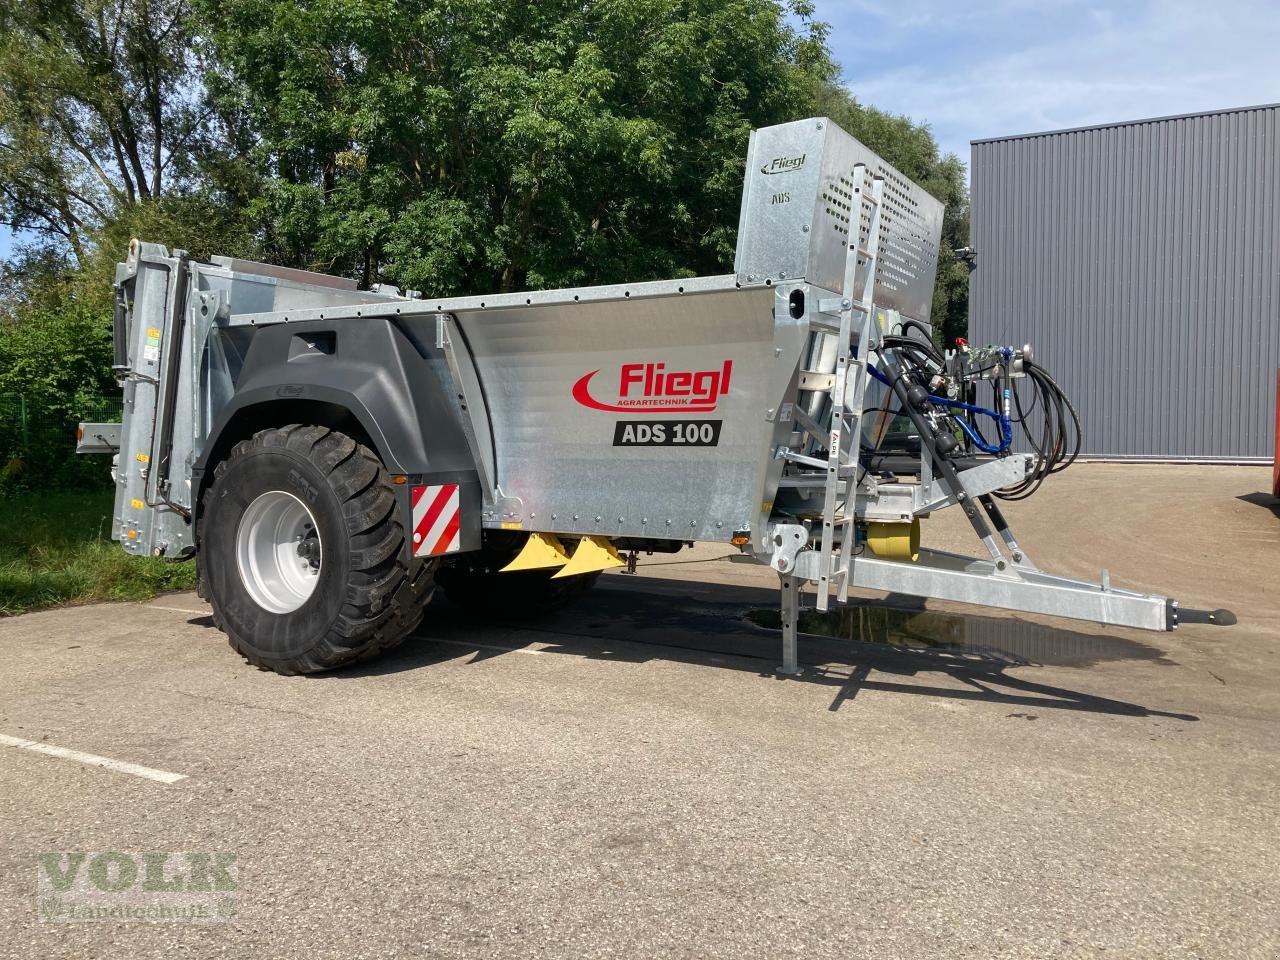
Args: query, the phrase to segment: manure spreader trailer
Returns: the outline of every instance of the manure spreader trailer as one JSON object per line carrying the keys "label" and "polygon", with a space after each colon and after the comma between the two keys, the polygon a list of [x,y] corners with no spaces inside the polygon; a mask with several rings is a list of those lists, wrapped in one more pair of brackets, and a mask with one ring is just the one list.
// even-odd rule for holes
{"label": "manure spreader trailer", "polygon": [[[379,286],[363,292],[346,279],[221,257],[205,261],[136,240],[116,273],[115,368],[125,393],[123,424],[82,424],[79,450],[116,454],[113,535],[129,553],[198,562],[200,591],[234,648],[255,665],[282,673],[317,672],[370,656],[396,644],[419,623],[438,583],[452,597],[481,604],[547,604],[570,597],[610,567],[633,563],[637,551],[674,551],[697,540],[731,544],[780,575],[783,618],[782,672],[795,674],[799,587],[813,582],[819,610],[855,587],[1157,630],[1176,626],[1177,603],[1160,597],[1058,576],[1040,570],[1006,524],[997,500],[1027,496],[1079,450],[1079,424],[1069,402],[1026,347],[935,349],[928,326],[943,213],[941,204],[829,120],[817,118],[757,130],[750,139],[733,275],[447,299]],[[919,544],[920,519],[948,506],[963,510],[977,537],[978,559],[929,550]],[[1016,426],[1033,452],[1011,451]]]}

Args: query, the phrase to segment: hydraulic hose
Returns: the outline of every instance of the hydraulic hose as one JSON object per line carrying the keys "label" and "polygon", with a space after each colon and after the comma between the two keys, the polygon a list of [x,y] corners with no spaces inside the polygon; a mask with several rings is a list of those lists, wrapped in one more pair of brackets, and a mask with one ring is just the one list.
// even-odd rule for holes
{"label": "hydraulic hose", "polygon": [[[995,492],[995,496],[1008,500],[1022,500],[1034,494],[1049,475],[1060,472],[1073,463],[1080,452],[1082,441],[1082,430],[1077,412],[1066,395],[1045,369],[1032,361],[1024,359],[1023,370],[1033,387],[1032,403],[1024,409],[1020,392],[1015,385],[1013,396],[1016,418],[1036,455],[1035,465],[1026,478],[1018,483]],[[1038,408],[1040,413],[1038,430],[1032,422],[1031,415]]]}
{"label": "hydraulic hose", "polygon": [[[1013,440],[1012,420],[1002,414],[992,410],[934,394],[929,394],[929,398],[933,403],[974,414],[987,416],[996,420],[1000,430],[1000,442],[995,445],[987,443],[976,429],[964,418],[956,417],[956,422],[974,444],[980,449],[989,454],[999,454],[1008,450]],[[871,364],[868,368],[874,378],[883,384],[892,388],[892,382],[875,366]]]}
{"label": "hydraulic hose", "polygon": [[[903,373],[899,371],[892,379],[886,378],[882,374],[877,378],[887,383],[919,433],[923,450],[927,452],[937,472],[953,491],[957,491],[958,502],[978,537],[985,542],[991,537],[992,531],[985,518],[965,492],[955,466],[938,445],[938,435],[922,412],[913,405],[909,396]],[[868,356],[868,370],[876,369]]]}
{"label": "hydraulic hose", "polygon": [[[1020,427],[1035,455],[1033,466],[1024,479],[993,494],[1005,500],[1021,500],[1033,494],[1049,475],[1065,470],[1078,457],[1082,444],[1082,431],[1078,414],[1063,390],[1045,369],[1025,357],[1022,362],[1023,377],[1012,381],[1013,417],[1002,412],[1000,385],[993,381],[997,409],[991,409],[931,392],[927,394],[929,402],[948,411],[973,448],[995,456],[1007,454],[1013,445],[1015,423]],[[945,363],[931,344],[906,336],[885,336],[879,350],[895,353],[902,371],[891,379],[874,362],[868,365],[869,373],[898,396],[903,408],[919,429],[921,420],[908,405],[905,396],[904,376],[915,367],[915,376],[906,378],[922,385],[931,380],[931,369],[944,369]],[[998,437],[993,443],[984,436],[977,420],[983,416],[992,418],[998,424]],[[1032,392],[1029,403],[1024,404],[1018,382],[1023,379],[1029,382]],[[931,453],[938,453],[932,444],[927,444]]]}

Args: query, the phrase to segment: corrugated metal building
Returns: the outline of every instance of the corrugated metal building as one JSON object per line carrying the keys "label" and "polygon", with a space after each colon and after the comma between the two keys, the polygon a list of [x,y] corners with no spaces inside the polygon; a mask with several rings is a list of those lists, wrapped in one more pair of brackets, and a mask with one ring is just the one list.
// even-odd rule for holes
{"label": "corrugated metal building", "polygon": [[1121,458],[1271,461],[1274,431],[1276,367],[1280,365],[1280,105],[1270,105],[972,142],[972,242],[977,262],[971,278],[970,339],[976,344],[1029,342],[1081,412],[1087,455]]}

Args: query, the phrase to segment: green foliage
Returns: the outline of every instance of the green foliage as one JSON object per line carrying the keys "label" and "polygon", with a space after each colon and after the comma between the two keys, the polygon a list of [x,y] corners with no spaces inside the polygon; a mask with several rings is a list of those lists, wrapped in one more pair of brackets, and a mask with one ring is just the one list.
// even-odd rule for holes
{"label": "green foliage", "polygon": [[165,590],[190,589],[194,584],[194,564],[129,556],[108,538],[112,512],[112,490],[99,488],[95,493],[44,493],[0,499],[0,615],[10,615],[53,604],[105,600],[143,600]]}
{"label": "green foliage", "polygon": [[79,396],[97,396],[116,386],[110,374],[111,338],[109,318],[71,302],[56,310],[41,309],[30,312],[21,321],[0,323],[0,392],[23,392],[41,405],[74,404]]}
{"label": "green foliage", "polygon": [[104,396],[119,396],[119,389],[111,375],[111,342],[110,317],[73,301],[24,311],[20,319],[0,320],[0,489],[101,485],[109,467],[101,457],[77,457],[74,452],[76,424],[81,420],[98,420],[106,414],[118,419],[119,403],[104,404]]}
{"label": "green foliage", "polygon": [[948,259],[968,228],[962,169],[955,158],[941,158],[926,127],[862,106],[842,87],[810,0],[552,0],[537,4],[499,0],[197,0],[194,12],[187,0],[0,0],[0,220],[52,237],[77,268],[71,292],[83,304],[103,308],[113,267],[131,235],[205,252],[235,253],[446,294],[722,272],[731,262],[746,137],[752,127],[825,112],[926,186],[949,205],[937,309],[948,330],[963,325],[967,273]]}
{"label": "green foliage", "polygon": [[66,251],[51,245],[24,245],[12,252],[8,260],[0,261],[0,322],[13,322],[30,311],[55,307],[63,302],[69,294],[74,269]]}
{"label": "green foliage", "polygon": [[186,0],[0,0],[0,220],[12,227],[31,230],[67,246],[78,262],[85,256],[89,232],[115,219],[125,207],[167,195],[172,184],[191,183],[200,153],[209,147],[207,124]]}
{"label": "green foliage", "polygon": [[108,316],[111,310],[116,265],[127,253],[130,238],[139,238],[175,249],[187,250],[195,259],[206,259],[213,255],[253,258],[257,253],[257,244],[243,209],[229,204],[215,192],[202,190],[142,202],[128,207],[90,234],[91,243],[80,267],[69,274],[66,290],[75,301]]}
{"label": "green foliage", "polygon": [[263,195],[255,204],[271,257],[445,294],[715,273],[730,261],[749,129],[810,114],[814,86],[835,76],[820,27],[808,21],[809,7],[761,0],[613,0],[609,2],[482,0],[456,2],[369,0],[205,0],[220,69],[209,83],[223,109],[243,116],[260,135],[254,157],[266,179]]}

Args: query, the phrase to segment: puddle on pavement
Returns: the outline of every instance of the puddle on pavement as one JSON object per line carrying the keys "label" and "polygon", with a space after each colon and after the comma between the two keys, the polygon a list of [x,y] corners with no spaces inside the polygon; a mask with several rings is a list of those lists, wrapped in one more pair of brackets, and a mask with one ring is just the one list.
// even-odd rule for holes
{"label": "puddle on pavement", "polygon": [[[1158,648],[1119,636],[1078,633],[1015,619],[957,615],[935,611],[898,609],[884,606],[852,605],[825,612],[803,608],[798,619],[800,633],[911,650],[938,650],[1011,665],[1048,665],[1082,667],[1104,661],[1141,660],[1172,664]],[[760,627],[781,630],[780,612],[775,608],[747,610],[744,618]]]}

